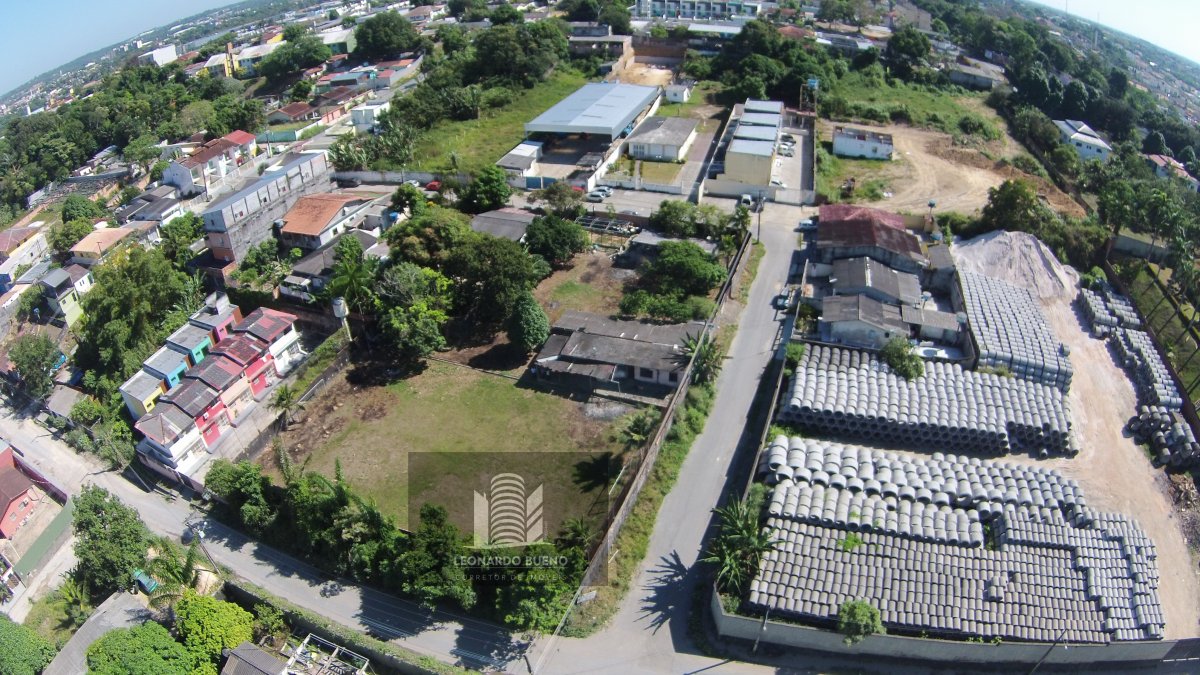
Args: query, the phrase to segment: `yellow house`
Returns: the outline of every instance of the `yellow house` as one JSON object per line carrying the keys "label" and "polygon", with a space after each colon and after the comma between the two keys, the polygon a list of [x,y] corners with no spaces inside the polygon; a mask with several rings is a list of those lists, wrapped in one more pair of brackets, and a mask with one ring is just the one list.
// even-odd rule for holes
{"label": "yellow house", "polygon": [[161,379],[143,370],[139,371],[122,385],[119,390],[126,405],[132,416],[136,420],[153,410],[159,397],[165,392],[165,384]]}

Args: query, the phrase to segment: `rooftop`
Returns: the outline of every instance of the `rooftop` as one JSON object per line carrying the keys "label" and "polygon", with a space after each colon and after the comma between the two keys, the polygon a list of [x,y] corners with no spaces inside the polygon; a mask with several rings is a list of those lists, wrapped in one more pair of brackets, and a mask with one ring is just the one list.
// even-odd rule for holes
{"label": "rooftop", "polygon": [[318,236],[333,224],[340,216],[343,208],[355,204],[365,203],[370,200],[361,195],[350,194],[322,193],[304,196],[300,198],[290,210],[283,217],[284,224],[281,230],[283,234],[310,236]]}
{"label": "rooftop", "polygon": [[200,380],[219,392],[223,392],[241,377],[243,370],[241,366],[233,361],[223,356],[211,355],[187,371],[186,377]]}
{"label": "rooftop", "polygon": [[1065,135],[1074,141],[1110,150],[1111,148],[1092,128],[1082,121],[1069,120],[1055,120],[1054,123],[1060,130]]}
{"label": "rooftop", "polygon": [[828,224],[865,223],[878,223],[902,230],[905,229],[904,217],[896,213],[868,207],[850,204],[826,204],[819,207],[819,222]]}
{"label": "rooftop", "polygon": [[647,107],[659,96],[659,87],[600,82],[586,84],[524,126],[526,133],[544,132],[566,134],[589,133],[606,135],[615,138]]}
{"label": "rooftop", "polygon": [[362,230],[354,229],[344,233],[318,249],[296,261],[292,268],[293,274],[309,277],[326,277],[331,275],[336,261],[336,246],[343,236],[351,236],[358,239],[364,251],[376,244],[378,240],[374,235]]}
{"label": "rooftop", "polygon": [[93,254],[101,256],[132,233],[131,229],[127,227],[111,227],[93,230],[71,248],[70,252],[74,255],[79,256],[86,254]]}
{"label": "rooftop", "polygon": [[160,399],[164,402],[173,403],[194,419],[204,413],[218,398],[217,391],[200,380],[192,379],[185,379],[178,385],[170,390]]}
{"label": "rooftop", "polygon": [[733,139],[742,139],[775,142],[779,130],[766,126],[761,126],[746,124],[738,124],[734,131]]}
{"label": "rooftop", "polygon": [[862,141],[865,141],[887,145],[893,145],[893,135],[880,133],[851,127],[836,126],[834,132],[835,136],[847,137]]}
{"label": "rooftop", "polygon": [[875,247],[924,263],[925,259],[921,252],[920,244],[916,236],[906,231],[876,222],[851,221],[839,223],[828,223],[822,219],[818,224],[817,241],[817,248],[842,248]]}
{"label": "rooftop", "polygon": [[472,230],[515,241],[521,241],[530,223],[537,218],[537,214],[521,209],[506,207],[499,209],[475,215],[470,224]]}
{"label": "rooftop", "polygon": [[143,370],[139,370],[120,387],[120,391],[127,393],[137,399],[143,401],[150,397],[156,391],[162,391],[162,380],[158,377]]}
{"label": "rooftop", "polygon": [[302,164],[313,161],[323,156],[323,153],[299,153],[285,156],[280,164],[267,170],[255,181],[235,192],[211,204],[204,210],[204,214],[214,213],[218,212],[262,188],[264,186],[278,179],[292,169]]}
{"label": "rooftop", "polygon": [[695,244],[707,253],[711,255],[715,255],[719,246],[714,242],[697,238],[681,239],[662,235],[653,231],[643,229],[631,238],[629,244],[634,245],[646,246],[656,248],[662,244],[668,242],[688,241]]}
{"label": "rooftop", "polygon": [[235,331],[241,333],[247,333],[258,339],[270,344],[281,335],[289,330],[298,318],[293,315],[267,308],[260,307],[252,312],[240,323],[235,327]]}
{"label": "rooftop", "polygon": [[255,141],[255,137],[254,135],[242,130],[234,130],[222,138],[227,141],[228,141],[240,146],[249,144]]}
{"label": "rooftop", "polygon": [[569,338],[559,354],[563,357],[609,364],[624,365],[667,372],[683,370],[687,362],[681,358],[684,353],[680,346],[653,343],[576,331]]}
{"label": "rooftop", "polygon": [[782,115],[775,113],[751,112],[745,112],[740,119],[740,124],[772,127],[777,128],[781,126],[782,122]]}
{"label": "rooftop", "polygon": [[188,323],[183,325],[169,336],[166,341],[190,352],[198,348],[207,343],[211,345],[211,336],[209,330]]}
{"label": "rooftop", "polygon": [[312,106],[306,102],[301,101],[289,104],[281,107],[274,112],[282,113],[291,118],[295,118],[310,114],[314,110]]}
{"label": "rooftop", "polygon": [[826,297],[823,302],[820,320],[824,323],[855,321],[866,323],[883,331],[908,332],[908,324],[903,321],[899,307],[885,304],[863,295],[839,296]]}
{"label": "rooftop", "polygon": [[920,283],[916,275],[897,271],[868,257],[840,259],[833,262],[832,287],[837,295],[845,295],[854,293],[856,289],[874,289],[904,305],[912,305],[921,301],[921,292]]}
{"label": "rooftop", "polygon": [[904,322],[909,324],[928,327],[957,332],[963,328],[963,323],[958,314],[909,306],[902,306],[901,315]]}
{"label": "rooftop", "polygon": [[0,232],[0,254],[6,257],[10,255],[21,245],[40,231],[40,228],[26,227],[15,227]]}
{"label": "rooftop", "polygon": [[23,473],[12,462],[5,462],[0,467],[0,507],[7,509],[11,502],[19,498],[34,485],[31,479]]}
{"label": "rooftop", "polygon": [[41,283],[45,286],[56,291],[65,290],[65,286],[71,283],[70,275],[62,268],[57,268],[49,270],[42,278]]}
{"label": "rooftop", "polygon": [[689,335],[697,334],[699,326],[692,324],[656,324],[638,321],[617,320],[598,315],[572,310],[567,310],[553,326],[556,331],[569,332],[584,332],[642,342],[671,345],[682,345]]}
{"label": "rooftop", "polygon": [[750,140],[741,138],[735,138],[729,145],[726,153],[732,153],[770,157],[775,153],[775,143],[772,141]]}
{"label": "rooftop", "polygon": [[231,141],[222,138],[211,140],[198,148],[189,156],[179,161],[179,164],[189,169],[205,164],[210,160],[222,155],[239,146]]}
{"label": "rooftop", "polygon": [[161,398],[159,404],[151,411],[138,420],[134,425],[136,429],[148,438],[163,446],[170,446],[177,438],[195,425],[194,419],[176,405],[164,402]]}
{"label": "rooftop", "polygon": [[143,362],[143,367],[162,374],[166,376],[184,369],[188,366],[187,358],[183,355],[164,346],[157,351]]}
{"label": "rooftop", "polygon": [[267,352],[267,348],[265,344],[247,334],[236,334],[223,339],[216,344],[211,351],[210,355],[221,355],[243,366],[247,365]]}
{"label": "rooftop", "polygon": [[747,99],[743,107],[746,112],[760,112],[767,113],[782,114],[784,110],[784,106],[782,102],[778,101]]}
{"label": "rooftop", "polygon": [[228,651],[227,661],[220,675],[283,675],[288,665],[250,642],[243,642],[234,649]]}
{"label": "rooftop", "polygon": [[671,146],[683,146],[696,130],[699,120],[686,117],[671,117],[653,116],[645,119],[628,137],[628,141],[649,144],[655,144]]}

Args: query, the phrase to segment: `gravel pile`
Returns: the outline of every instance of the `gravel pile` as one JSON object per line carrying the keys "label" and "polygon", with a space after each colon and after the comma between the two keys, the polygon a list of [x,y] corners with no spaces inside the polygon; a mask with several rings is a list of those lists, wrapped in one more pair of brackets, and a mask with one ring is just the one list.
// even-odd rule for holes
{"label": "gravel pile", "polygon": [[1051,251],[1033,235],[1020,232],[994,231],[966,241],[954,243],[952,252],[959,269],[1003,280],[1013,285],[1029,290],[1040,299],[1063,298],[1070,299],[1075,295],[1079,277],[1073,269],[1060,263]]}

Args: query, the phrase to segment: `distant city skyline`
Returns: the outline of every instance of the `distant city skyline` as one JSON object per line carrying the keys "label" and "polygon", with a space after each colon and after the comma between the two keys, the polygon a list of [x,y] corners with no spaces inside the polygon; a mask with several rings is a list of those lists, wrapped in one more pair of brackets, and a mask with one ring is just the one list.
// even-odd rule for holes
{"label": "distant city skyline", "polygon": [[53,70],[83,55],[104,47],[130,39],[145,31],[209,10],[233,4],[239,0],[187,0],[183,2],[163,2],[159,0],[55,0],[47,2],[24,0],[4,1],[4,21],[0,22],[0,43],[7,67],[0,70],[0,96],[5,95],[29,80],[45,72]]}
{"label": "distant city skyline", "polygon": [[1195,0],[1143,0],[1134,6],[1125,0],[1029,0],[1035,3],[1061,11],[1065,10],[1074,17],[1097,23],[1149,42],[1163,49],[1200,64],[1200,43],[1191,33],[1192,28],[1200,23],[1200,3]]}

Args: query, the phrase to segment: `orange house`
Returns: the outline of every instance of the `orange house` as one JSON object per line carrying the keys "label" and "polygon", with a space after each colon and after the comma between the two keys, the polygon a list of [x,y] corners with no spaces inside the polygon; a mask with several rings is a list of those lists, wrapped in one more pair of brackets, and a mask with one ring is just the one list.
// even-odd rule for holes
{"label": "orange house", "polygon": [[33,512],[35,507],[44,496],[28,476],[21,472],[15,465],[11,446],[0,452],[0,509],[4,510],[0,523],[0,536],[11,539],[16,532]]}

